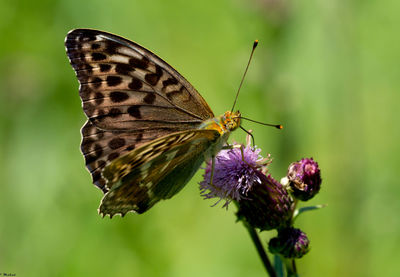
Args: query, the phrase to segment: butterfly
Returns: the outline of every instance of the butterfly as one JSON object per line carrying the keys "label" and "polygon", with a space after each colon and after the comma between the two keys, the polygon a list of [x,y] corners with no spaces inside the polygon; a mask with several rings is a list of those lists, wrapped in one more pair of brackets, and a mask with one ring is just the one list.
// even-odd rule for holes
{"label": "butterfly", "polygon": [[116,214],[123,216],[128,212],[144,213],[160,200],[171,198],[185,186],[204,162],[215,156],[226,143],[230,133],[240,126],[240,113],[228,111],[216,118],[207,103],[191,84],[172,67],[150,51],[131,41],[110,33],[89,29],[74,29],[67,34],[65,44],[67,55],[80,84],[79,91],[83,110],[88,119],[82,128],[81,151],[85,159],[86,166],[91,175],[93,183],[105,193],[99,208],[99,214],[112,216]]}

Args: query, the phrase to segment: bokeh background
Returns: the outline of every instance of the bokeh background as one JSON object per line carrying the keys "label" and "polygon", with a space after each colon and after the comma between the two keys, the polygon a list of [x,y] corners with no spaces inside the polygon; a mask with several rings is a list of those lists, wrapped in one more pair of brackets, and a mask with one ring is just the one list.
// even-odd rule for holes
{"label": "bokeh background", "polygon": [[[245,116],[265,122],[285,124],[282,131],[246,122],[243,127],[254,130],[257,145],[275,158],[270,171],[276,178],[284,177],[288,164],[303,157],[315,157],[322,169],[322,191],[307,204],[329,204],[327,208],[306,214],[296,222],[310,237],[312,250],[297,263],[301,276],[400,276],[400,244],[399,127],[400,84],[399,1],[328,1],[250,0],[154,1],[0,0],[0,272],[30,276],[267,276],[244,227],[235,221],[233,206],[227,211],[220,206],[210,207],[214,202],[200,199],[198,187],[202,171],[175,198],[160,203],[143,215],[130,214],[124,218],[103,219],[96,213],[102,193],[92,185],[79,150],[80,138],[79,129],[85,120],[78,94],[78,83],[66,57],[63,44],[66,33],[73,28],[96,28],[125,36],[152,50],[172,65],[200,91],[217,115],[230,109],[254,39],[259,39],[260,43],[239,98],[238,107]],[[246,134],[238,130],[231,138],[243,142]],[[261,234],[264,242],[275,233]]]}

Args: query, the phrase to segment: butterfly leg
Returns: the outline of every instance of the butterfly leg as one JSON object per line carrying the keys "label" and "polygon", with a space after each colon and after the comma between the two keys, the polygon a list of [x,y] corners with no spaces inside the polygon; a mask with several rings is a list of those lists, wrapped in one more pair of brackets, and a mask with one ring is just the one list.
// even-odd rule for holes
{"label": "butterfly leg", "polygon": [[[233,149],[236,148],[240,148],[242,159],[243,162],[250,166],[250,164],[248,164],[248,162],[243,158],[245,157],[244,154],[244,145],[240,144],[241,145],[227,145],[222,147],[223,150]],[[213,164],[212,166],[212,170],[211,174],[213,174]]]}
{"label": "butterfly leg", "polygon": [[213,179],[215,167],[215,156],[212,156],[212,158],[211,163],[212,161],[211,167],[210,182],[210,186],[214,185],[213,184]]}
{"label": "butterfly leg", "polygon": [[240,145],[231,145],[227,144],[229,145],[224,145],[221,150],[230,150],[236,148],[240,147],[238,146]]}
{"label": "butterfly leg", "polygon": [[240,127],[243,131],[247,133],[247,135],[246,139],[247,145],[250,145],[250,139],[251,137],[252,145],[254,148],[255,146],[255,140],[253,135],[252,134],[252,130],[248,130],[244,129],[241,125]]}
{"label": "butterfly leg", "polygon": [[242,158],[242,161],[246,164],[251,167],[251,165],[243,158],[245,157],[244,154],[244,146],[242,145],[240,145],[240,149]]}

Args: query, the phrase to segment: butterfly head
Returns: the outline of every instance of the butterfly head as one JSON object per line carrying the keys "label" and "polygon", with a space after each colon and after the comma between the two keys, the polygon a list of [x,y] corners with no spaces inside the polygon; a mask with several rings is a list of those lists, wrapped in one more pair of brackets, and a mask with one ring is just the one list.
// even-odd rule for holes
{"label": "butterfly head", "polygon": [[228,111],[227,110],[221,118],[221,124],[226,130],[231,131],[235,130],[236,129],[240,126],[241,120],[241,113],[238,111],[234,112]]}

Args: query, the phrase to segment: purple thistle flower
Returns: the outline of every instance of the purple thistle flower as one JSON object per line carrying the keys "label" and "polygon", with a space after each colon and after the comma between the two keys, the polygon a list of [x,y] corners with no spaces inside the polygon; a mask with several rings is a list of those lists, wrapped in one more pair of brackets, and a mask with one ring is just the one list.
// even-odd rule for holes
{"label": "purple thistle flower", "polygon": [[212,183],[210,184],[212,161],[209,161],[205,170],[204,179],[200,184],[201,195],[206,199],[215,198],[220,198],[217,203],[222,200],[226,201],[223,207],[227,207],[229,203],[233,200],[239,201],[247,198],[247,195],[255,183],[260,182],[260,180],[256,173],[261,166],[264,160],[259,154],[262,149],[256,148],[251,148],[250,146],[246,146],[243,150],[243,158],[240,148],[235,148],[228,150],[221,150],[215,159],[214,173]]}
{"label": "purple thistle flower", "polygon": [[297,162],[291,164],[288,169],[287,177],[290,186],[293,192],[294,197],[301,200],[306,201],[312,198],[318,193],[320,189],[321,181],[320,170],[317,163],[311,158],[305,158]]}
{"label": "purple thistle flower", "polygon": [[243,149],[243,156],[240,148],[236,148],[220,151],[215,160],[214,173],[212,184],[210,184],[211,172],[211,161],[207,165],[203,180],[200,184],[201,195],[206,199],[213,198],[220,198],[215,204],[224,199],[226,208],[231,201],[236,201],[239,207],[238,214],[238,218],[246,220],[251,226],[264,230],[268,230],[285,226],[289,224],[294,207],[292,199],[284,186],[275,180],[269,175],[263,174],[267,171],[266,167],[270,162],[270,157],[262,158],[259,154],[261,149],[248,146]]}
{"label": "purple thistle flower", "polygon": [[275,254],[279,254],[286,258],[300,258],[306,254],[309,250],[309,241],[306,234],[299,229],[294,228],[290,227],[278,230],[278,237],[272,238],[269,242],[269,249],[271,253]]}

